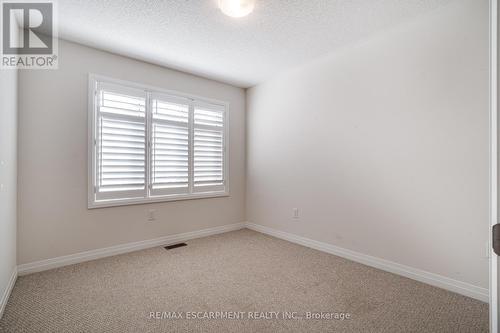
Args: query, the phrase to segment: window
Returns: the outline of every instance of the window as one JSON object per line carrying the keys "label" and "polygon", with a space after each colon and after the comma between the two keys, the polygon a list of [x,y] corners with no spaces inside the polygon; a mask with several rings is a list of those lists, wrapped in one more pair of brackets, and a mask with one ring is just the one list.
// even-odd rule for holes
{"label": "window", "polygon": [[219,102],[118,81],[90,75],[89,83],[89,208],[129,204],[212,197],[228,195],[227,172],[227,103]]}

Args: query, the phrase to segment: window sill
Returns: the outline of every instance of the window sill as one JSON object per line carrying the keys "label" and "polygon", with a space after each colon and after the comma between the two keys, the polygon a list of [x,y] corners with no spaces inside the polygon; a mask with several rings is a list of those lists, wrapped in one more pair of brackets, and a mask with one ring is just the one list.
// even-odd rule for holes
{"label": "window sill", "polygon": [[111,200],[89,201],[88,204],[88,209],[92,209],[112,207],[123,206],[157,203],[179,201],[187,200],[200,199],[216,198],[225,197],[229,197],[229,192],[210,192],[208,193],[201,193],[181,195],[169,196],[162,196],[147,198],[141,198],[121,199]]}

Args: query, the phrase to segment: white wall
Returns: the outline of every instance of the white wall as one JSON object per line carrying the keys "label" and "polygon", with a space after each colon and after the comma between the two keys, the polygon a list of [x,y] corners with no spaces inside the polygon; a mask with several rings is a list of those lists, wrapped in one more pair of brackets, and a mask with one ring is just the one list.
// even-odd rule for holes
{"label": "white wall", "polygon": [[[306,237],[444,276],[481,287],[488,288],[488,260],[484,258],[488,236],[488,0],[469,0],[456,2],[409,23],[378,35],[329,56],[283,74],[247,91],[247,219],[251,222]],[[300,219],[292,219],[292,207],[299,207]]]}
{"label": "white wall", "polygon": [[[4,301],[4,296],[16,266],[16,226],[17,204],[17,119],[18,115],[17,100],[18,77],[17,70],[0,70],[0,302]],[[1,311],[3,304],[0,304]]]}
{"label": "white wall", "polygon": [[[136,241],[151,239],[163,236],[240,222],[244,222],[245,188],[244,160],[245,156],[245,90],[172,70],[171,70],[64,41],[59,42],[59,70],[22,71],[19,78],[20,103],[19,108],[19,222],[18,265],[49,258]],[[230,197],[183,201],[87,210],[87,89],[89,72],[230,102]],[[155,209],[157,221],[152,223],[147,221],[147,209]]]}

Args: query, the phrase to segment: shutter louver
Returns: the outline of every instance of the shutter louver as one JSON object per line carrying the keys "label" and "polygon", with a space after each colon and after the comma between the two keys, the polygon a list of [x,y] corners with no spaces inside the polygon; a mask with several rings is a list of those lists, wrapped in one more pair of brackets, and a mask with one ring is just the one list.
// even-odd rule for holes
{"label": "shutter louver", "polygon": [[188,193],[189,189],[189,105],[188,100],[162,95],[155,95],[152,100],[152,156],[151,160],[152,168],[151,175],[152,195],[163,195],[184,193]]}
{"label": "shutter louver", "polygon": [[124,93],[108,85],[99,87],[97,98],[98,114],[96,149],[97,157],[96,162],[97,166],[96,199],[115,199],[145,197],[145,159],[146,153],[145,149],[146,139],[145,125],[146,103],[145,93],[139,90],[131,93]]}
{"label": "shutter louver", "polygon": [[225,141],[224,132],[225,120],[224,107],[213,105],[195,104],[194,108],[193,163],[193,180],[194,192],[202,192],[219,191],[224,190],[225,184],[224,156],[225,152]]}

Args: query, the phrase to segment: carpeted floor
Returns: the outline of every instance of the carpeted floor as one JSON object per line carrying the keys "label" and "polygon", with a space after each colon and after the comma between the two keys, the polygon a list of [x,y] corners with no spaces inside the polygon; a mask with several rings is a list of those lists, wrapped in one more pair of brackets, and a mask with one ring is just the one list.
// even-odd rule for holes
{"label": "carpeted floor", "polygon": [[[188,246],[168,251],[160,247],[65,267],[21,277],[17,281],[0,324],[0,332],[230,332],[488,332],[488,304],[405,278],[245,229],[224,234],[188,241]],[[323,318],[307,319],[307,312],[323,313]],[[229,316],[225,319],[194,318],[199,317]],[[291,319],[283,319],[285,311]],[[183,316],[180,320],[169,317]],[[152,316],[151,312],[161,312]]]}

